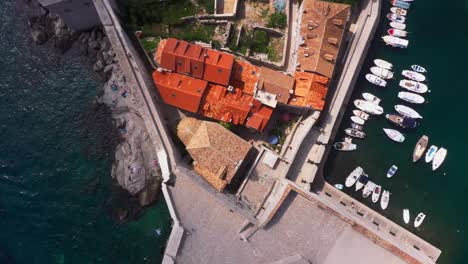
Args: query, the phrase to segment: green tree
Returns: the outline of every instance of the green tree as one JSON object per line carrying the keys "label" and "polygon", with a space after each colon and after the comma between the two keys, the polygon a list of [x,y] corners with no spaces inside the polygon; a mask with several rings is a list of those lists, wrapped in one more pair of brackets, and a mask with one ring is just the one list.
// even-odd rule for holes
{"label": "green tree", "polygon": [[284,29],[287,25],[287,17],[285,13],[281,12],[275,12],[270,16],[268,21],[267,26],[273,28],[277,28]]}
{"label": "green tree", "polygon": [[256,30],[253,35],[253,37],[251,45],[250,44],[251,49],[257,52],[261,52],[265,53],[267,50],[267,49],[269,42],[269,38],[267,32],[266,32],[262,30]]}

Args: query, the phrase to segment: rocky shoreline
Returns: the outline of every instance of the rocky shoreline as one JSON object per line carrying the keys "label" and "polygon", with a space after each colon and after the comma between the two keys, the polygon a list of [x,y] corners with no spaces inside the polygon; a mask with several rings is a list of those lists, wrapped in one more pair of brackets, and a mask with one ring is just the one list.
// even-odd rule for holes
{"label": "rocky shoreline", "polygon": [[115,191],[110,203],[111,213],[120,221],[137,217],[141,213],[141,209],[157,200],[161,187],[162,176],[157,163],[157,158],[150,138],[143,121],[136,108],[132,107],[137,99],[133,97],[132,87],[126,83],[126,79],[117,61],[109,40],[100,28],[94,28],[88,31],[77,32],[69,28],[60,16],[51,13],[35,0],[24,0],[24,10],[29,18],[28,22],[31,32],[31,37],[37,45],[50,44],[62,53],[71,52],[86,59],[91,64],[94,71],[101,76],[104,82],[103,88],[95,102],[95,109],[99,109],[99,104],[109,108],[113,126],[120,136],[119,140],[110,140],[102,144],[115,144],[115,146],[107,149],[116,149],[111,174],[116,187]]}

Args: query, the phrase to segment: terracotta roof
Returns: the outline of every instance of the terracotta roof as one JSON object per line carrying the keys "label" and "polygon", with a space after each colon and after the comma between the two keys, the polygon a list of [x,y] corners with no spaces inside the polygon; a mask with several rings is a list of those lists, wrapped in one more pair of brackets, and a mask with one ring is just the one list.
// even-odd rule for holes
{"label": "terracotta roof", "polygon": [[280,103],[286,104],[289,100],[290,94],[294,87],[294,78],[278,71],[273,70],[263,67],[262,66],[260,74],[258,85],[258,90],[263,91],[276,96],[276,101]]}
{"label": "terracotta roof", "polygon": [[226,186],[233,178],[241,165],[246,159],[251,148],[251,145],[236,135],[217,123],[199,120],[192,118],[183,118],[177,126],[177,134],[186,147],[186,149],[192,158],[195,172],[196,171],[217,190],[222,192]]}
{"label": "terracotta roof", "polygon": [[317,74],[306,72],[302,72],[296,71],[294,76],[296,83],[294,93],[288,103],[289,105],[303,107],[310,107],[316,110],[323,110],[328,89],[329,78]]}
{"label": "terracotta roof", "polygon": [[234,60],[233,69],[230,85],[240,89],[245,93],[250,94],[248,95],[253,95],[255,86],[259,78],[259,68],[256,66],[248,62],[238,60]]}
{"label": "terracotta roof", "polygon": [[304,41],[300,46],[298,50],[298,69],[318,73],[330,78],[332,77],[339,50],[350,11],[350,5],[313,0],[303,0],[303,9],[300,33]]}
{"label": "terracotta roof", "polygon": [[203,79],[207,81],[227,86],[229,83],[234,61],[234,57],[230,54],[209,49],[205,49],[205,60],[204,65],[205,67],[203,75]]}
{"label": "terracotta roof", "polygon": [[154,71],[153,74],[153,79],[164,102],[179,108],[192,112],[197,112],[203,95],[204,94],[208,84],[206,81],[175,73]]}

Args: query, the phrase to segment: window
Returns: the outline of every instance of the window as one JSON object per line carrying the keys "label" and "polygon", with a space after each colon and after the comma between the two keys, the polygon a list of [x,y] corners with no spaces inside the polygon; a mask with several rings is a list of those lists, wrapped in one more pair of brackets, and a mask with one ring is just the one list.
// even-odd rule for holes
{"label": "window", "polygon": [[193,68],[196,70],[198,69],[198,66],[196,65],[195,64]]}
{"label": "window", "polygon": [[241,65],[239,68],[239,72],[242,72],[243,71],[243,67]]}
{"label": "window", "polygon": [[182,61],[178,61],[177,64],[177,65],[181,66],[182,65]]}
{"label": "window", "polygon": [[176,94],[174,93],[171,94],[172,97],[176,97]]}
{"label": "window", "polygon": [[218,69],[218,73],[222,73],[222,69]]}

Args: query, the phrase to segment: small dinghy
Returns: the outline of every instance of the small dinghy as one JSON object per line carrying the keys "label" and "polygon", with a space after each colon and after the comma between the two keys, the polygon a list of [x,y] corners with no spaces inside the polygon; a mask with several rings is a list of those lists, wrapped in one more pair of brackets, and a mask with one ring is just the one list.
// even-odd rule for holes
{"label": "small dinghy", "polygon": [[381,193],[382,189],[381,191],[381,187],[380,185],[376,185],[373,191],[372,196],[372,201],[373,203],[377,203],[380,197]]}
{"label": "small dinghy", "polygon": [[344,141],[340,142],[337,142],[333,144],[333,146],[336,150],[343,151],[353,151],[357,149],[357,145],[352,143],[352,139],[348,137],[346,137]]}
{"label": "small dinghy", "polygon": [[334,187],[339,190],[343,190],[344,186],[341,184],[335,184]]}
{"label": "small dinghy", "polygon": [[404,16],[403,16],[396,14],[392,13],[388,13],[386,17],[390,20],[394,22],[403,23],[406,21],[406,17]]}
{"label": "small dinghy", "polygon": [[415,81],[421,82],[426,80],[426,77],[422,74],[418,72],[407,70],[403,70],[402,73],[402,75],[406,77]]}
{"label": "small dinghy", "polygon": [[355,109],[354,111],[353,109],[353,115],[367,121],[369,118],[369,114],[368,114],[365,112],[364,111]]}
{"label": "small dinghy", "polygon": [[410,213],[409,209],[404,209],[403,212],[403,218],[405,223],[408,224],[410,221]]}
{"label": "small dinghy", "polygon": [[406,24],[402,23],[395,22],[391,22],[390,25],[393,28],[401,30],[405,30],[406,28]]}
{"label": "small dinghy", "polygon": [[433,159],[435,155],[438,150],[438,147],[434,145],[432,145],[427,152],[425,156],[425,161],[426,163],[430,163]]}
{"label": "small dinghy", "polygon": [[359,178],[357,182],[356,181],[355,190],[358,191],[368,183],[369,179],[368,175],[367,175],[363,173]]}
{"label": "small dinghy", "polygon": [[382,209],[384,210],[388,207],[390,196],[390,192],[388,190],[384,190],[382,194],[382,197],[380,203]]}
{"label": "small dinghy", "polygon": [[419,213],[415,219],[414,223],[414,227],[417,228],[420,226],[426,217],[427,216],[423,213]]}
{"label": "small dinghy", "polygon": [[374,187],[375,189],[376,184],[370,181],[368,181],[363,190],[363,195],[362,193],[363,198],[365,198],[369,197],[369,195],[373,193]]}
{"label": "small dinghy", "polygon": [[366,112],[366,113],[376,115],[381,115],[384,111],[382,107],[378,105],[372,103],[365,100],[359,99],[358,99],[354,101],[354,105],[359,109]]}
{"label": "small dinghy", "polygon": [[361,138],[361,139],[365,138],[366,134],[364,132],[354,128],[347,128],[346,130],[345,128],[345,133],[349,136],[357,138]]}
{"label": "small dinghy", "polygon": [[396,130],[392,129],[385,128],[383,129],[386,135],[391,139],[396,142],[403,143],[405,139],[405,136],[403,134]]}
{"label": "small dinghy", "polygon": [[387,69],[375,66],[374,66],[370,68],[371,73],[381,78],[385,79],[389,79],[393,78],[393,72],[392,72]]}
{"label": "small dinghy", "polygon": [[379,86],[384,87],[387,85],[387,82],[383,79],[375,75],[371,74],[366,74],[366,79],[371,83]]}
{"label": "small dinghy", "polygon": [[409,107],[402,105],[395,105],[395,107],[394,107],[397,112],[404,116],[416,119],[422,119],[423,117],[417,112],[413,109]]}
{"label": "small dinghy", "polygon": [[348,175],[346,179],[345,184],[346,187],[350,187],[354,185],[359,178],[363,172],[363,169],[359,166],[358,166]]}
{"label": "small dinghy", "polygon": [[416,162],[421,158],[425,151],[427,147],[429,138],[425,135],[423,135],[418,141],[415,146],[413,153],[412,160],[413,158],[413,162]]}
{"label": "small dinghy", "polygon": [[409,92],[399,92],[397,97],[407,102],[417,104],[421,104],[425,102],[425,98],[422,96],[421,95]]}
{"label": "small dinghy", "polygon": [[373,103],[377,105],[381,102],[381,99],[370,93],[362,93],[362,97],[367,101]]}
{"label": "small dinghy", "polygon": [[438,169],[441,166],[445,159],[447,154],[447,150],[445,148],[441,147],[436,153],[433,159],[432,164],[432,170],[434,171]]}
{"label": "small dinghy", "polygon": [[375,65],[376,65],[381,68],[385,69],[390,70],[394,67],[393,66],[391,63],[381,59],[375,59],[374,61]]}
{"label": "small dinghy", "polygon": [[406,117],[396,114],[386,114],[386,117],[389,121],[398,126],[405,129],[408,128],[414,128],[417,126],[417,122],[415,119]]}
{"label": "small dinghy", "polygon": [[365,120],[359,117],[355,116],[351,116],[351,118],[350,118],[352,121],[353,122],[360,125],[364,125],[365,124]]}
{"label": "small dinghy", "polygon": [[405,9],[409,9],[411,5],[409,2],[397,0],[392,0],[391,2],[393,6]]}
{"label": "small dinghy", "polygon": [[351,128],[361,131],[363,131],[363,126],[353,122],[351,124]]}
{"label": "small dinghy", "polygon": [[407,15],[407,10],[400,8],[396,7],[392,7],[391,6],[390,11],[393,13],[398,15],[405,16]]}
{"label": "small dinghy", "polygon": [[399,37],[407,37],[408,32],[403,30],[395,29],[392,28],[392,29],[387,30],[387,33],[392,36]]}
{"label": "small dinghy", "polygon": [[408,80],[404,79],[399,82],[399,85],[403,88],[407,89],[407,90],[422,94],[422,93],[426,93],[428,90],[428,88],[426,84],[420,83],[416,81]]}
{"label": "small dinghy", "polygon": [[382,38],[387,45],[390,45],[394,47],[405,48],[407,48],[409,43],[409,41],[405,39],[400,38],[389,35],[387,35],[383,37]]}
{"label": "small dinghy", "polygon": [[419,65],[412,65],[411,68],[413,71],[420,73],[424,73],[428,71],[423,67]]}
{"label": "small dinghy", "polygon": [[395,165],[392,165],[388,171],[387,174],[387,178],[390,178],[394,176],[398,169],[399,168]]}

